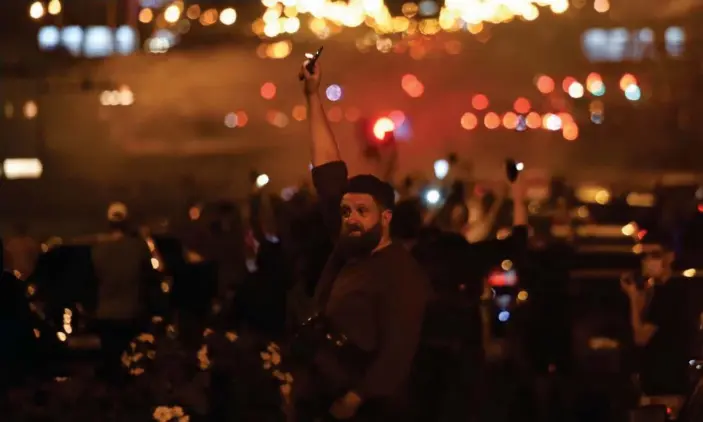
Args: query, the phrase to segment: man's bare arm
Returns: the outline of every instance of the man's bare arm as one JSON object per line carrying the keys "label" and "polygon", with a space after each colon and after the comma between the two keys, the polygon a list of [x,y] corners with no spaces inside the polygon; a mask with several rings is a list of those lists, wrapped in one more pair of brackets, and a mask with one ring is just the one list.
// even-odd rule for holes
{"label": "man's bare arm", "polygon": [[332,162],[341,160],[338,145],[330,128],[319,92],[321,72],[319,63],[316,63],[312,74],[307,70],[305,64],[302,67],[301,72],[304,77],[304,91],[307,104],[311,138],[311,153],[313,166],[317,167]]}

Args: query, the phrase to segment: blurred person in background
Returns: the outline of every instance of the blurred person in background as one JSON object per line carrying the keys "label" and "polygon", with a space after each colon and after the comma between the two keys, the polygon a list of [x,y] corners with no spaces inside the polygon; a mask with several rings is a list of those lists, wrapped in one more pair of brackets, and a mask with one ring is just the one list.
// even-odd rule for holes
{"label": "blurred person in background", "polygon": [[41,246],[34,238],[29,235],[29,228],[27,224],[23,222],[19,222],[14,227],[13,233],[7,240],[5,245],[6,255],[4,258],[4,267],[11,271],[16,271],[19,279],[26,280],[34,271],[37,260],[41,252]]}
{"label": "blurred person in background", "polygon": [[638,347],[640,353],[639,370],[639,386],[644,396],[683,396],[688,390],[687,372],[688,362],[691,356],[696,327],[698,321],[692,309],[691,296],[689,292],[690,280],[674,276],[673,265],[676,255],[670,246],[662,245],[646,255],[642,262],[642,281],[631,274],[625,274],[621,279],[621,289],[628,296],[630,311],[630,321],[634,345]]}
{"label": "blurred person in background", "polygon": [[121,355],[135,335],[139,333],[140,324],[146,310],[146,288],[153,280],[154,271],[151,262],[151,254],[146,241],[135,233],[129,221],[127,207],[121,203],[114,203],[109,207],[107,215],[110,232],[101,238],[92,247],[91,253],[95,274],[98,282],[96,318],[96,328],[101,341],[103,359],[101,371],[104,378],[110,382],[118,382],[122,381]]}
{"label": "blurred person in background", "polygon": [[[297,421],[302,422],[317,420],[392,421],[406,420],[403,415],[407,405],[406,386],[419,338],[429,286],[421,270],[406,249],[391,241],[389,231],[395,200],[394,189],[373,175],[359,175],[349,179],[346,164],[341,160],[337,143],[330,129],[319,93],[320,69],[317,65],[311,74],[303,65],[304,90],[308,106],[312,144],[313,178],[327,226],[337,242],[316,289],[315,302],[320,312],[317,318],[330,328],[319,332],[317,346],[312,347],[312,356],[296,378],[295,397]],[[346,339],[340,346],[330,343],[328,337]]]}
{"label": "blurred person in background", "polygon": [[280,338],[284,332],[286,317],[287,293],[292,284],[292,278],[290,267],[278,229],[280,225],[276,220],[273,199],[265,188],[255,188],[249,198],[249,230],[245,238],[245,252],[247,273],[242,284],[237,290],[234,309],[237,321],[271,338]]}
{"label": "blurred person in background", "polygon": [[528,236],[527,221],[528,217],[523,184],[518,181],[510,186],[513,198],[513,233],[504,240],[494,239],[471,243],[466,239],[463,230],[469,218],[468,211],[463,194],[463,184],[455,183],[455,191],[447,200],[445,213],[439,215],[445,220],[432,230],[424,230],[413,249],[413,254],[428,274],[434,290],[434,294],[427,309],[417,364],[417,402],[422,401],[418,420],[478,420],[480,416],[482,370],[485,354],[483,333],[489,329],[482,327],[480,300],[484,293],[484,280],[495,267],[499,267],[502,261],[509,258],[519,265],[526,253]]}

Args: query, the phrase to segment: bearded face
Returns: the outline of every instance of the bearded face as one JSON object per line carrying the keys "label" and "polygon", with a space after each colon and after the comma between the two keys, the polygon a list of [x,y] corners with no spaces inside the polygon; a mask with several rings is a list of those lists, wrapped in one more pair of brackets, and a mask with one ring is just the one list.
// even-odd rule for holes
{"label": "bearded face", "polygon": [[366,194],[347,193],[343,198],[341,206],[342,224],[338,246],[346,256],[360,256],[369,255],[380,243],[383,238],[388,232],[388,227],[390,220],[390,212],[382,211],[371,196]]}

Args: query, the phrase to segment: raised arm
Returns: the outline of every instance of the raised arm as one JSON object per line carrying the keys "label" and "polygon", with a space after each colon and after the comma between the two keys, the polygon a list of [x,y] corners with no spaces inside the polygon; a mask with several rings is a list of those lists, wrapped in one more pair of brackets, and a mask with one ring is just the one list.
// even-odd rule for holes
{"label": "raised arm", "polygon": [[319,92],[321,73],[321,69],[318,62],[314,66],[314,71],[311,75],[304,64],[301,69],[301,73],[304,77],[304,92],[307,104],[311,138],[311,149],[312,163],[314,167],[321,166],[328,163],[341,160],[338,146],[327,119]]}
{"label": "raised arm", "polygon": [[511,235],[502,240],[494,239],[486,240],[470,244],[472,254],[480,264],[478,265],[483,265],[488,269],[509,256],[515,261],[522,262],[527,251],[528,241],[528,213],[526,205],[525,190],[525,185],[519,179],[510,186],[513,203],[513,226]]}
{"label": "raised arm", "polygon": [[346,187],[348,174],[345,163],[341,160],[337,143],[328,122],[319,93],[321,70],[318,62],[315,66],[313,74],[307,71],[305,64],[302,66],[301,73],[304,77],[304,91],[308,108],[311,142],[311,151],[313,167],[312,178],[318,195],[322,213],[327,227],[334,238],[339,232],[340,220],[339,206]]}

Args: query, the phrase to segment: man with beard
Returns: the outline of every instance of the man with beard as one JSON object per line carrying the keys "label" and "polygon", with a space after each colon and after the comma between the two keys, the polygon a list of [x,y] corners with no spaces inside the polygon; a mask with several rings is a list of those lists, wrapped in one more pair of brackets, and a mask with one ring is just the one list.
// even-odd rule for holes
{"label": "man with beard", "polygon": [[[389,228],[394,206],[394,190],[389,184],[371,175],[359,175],[348,179],[347,167],[340,157],[338,146],[328,124],[319,94],[320,68],[316,66],[311,74],[303,65],[304,89],[308,107],[312,143],[313,179],[328,227],[337,238],[335,248],[323,272],[315,293],[315,305],[330,331],[349,345],[329,353],[329,347],[319,346],[314,350],[311,363],[296,380],[295,395],[297,422],[305,422],[314,420],[395,421],[402,420],[401,411],[409,374],[419,339],[427,297],[430,291],[429,283],[408,251],[400,245],[391,242]],[[352,355],[365,357],[360,359],[348,359]]]}

